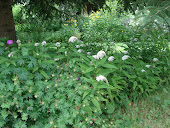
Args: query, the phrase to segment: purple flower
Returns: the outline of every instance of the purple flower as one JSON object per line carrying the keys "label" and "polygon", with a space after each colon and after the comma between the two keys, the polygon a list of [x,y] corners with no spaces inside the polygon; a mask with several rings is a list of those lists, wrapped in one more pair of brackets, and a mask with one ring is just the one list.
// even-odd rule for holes
{"label": "purple flower", "polygon": [[77,77],[77,81],[78,80],[81,78]]}
{"label": "purple flower", "polygon": [[29,110],[30,108],[31,107],[26,108]]}
{"label": "purple flower", "polygon": [[8,44],[10,45],[13,44],[13,40],[8,40],[7,43]]}

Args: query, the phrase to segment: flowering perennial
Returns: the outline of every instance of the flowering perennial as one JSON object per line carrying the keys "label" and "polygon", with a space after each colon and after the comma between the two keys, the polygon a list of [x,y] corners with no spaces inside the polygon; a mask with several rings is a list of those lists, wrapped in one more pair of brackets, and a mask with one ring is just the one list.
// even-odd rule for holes
{"label": "flowering perennial", "polygon": [[158,59],[157,58],[153,58],[153,61],[158,61]]}
{"label": "flowering perennial", "polygon": [[144,67],[150,68],[151,65],[147,65]]}
{"label": "flowering perennial", "polygon": [[101,52],[100,50],[97,54],[98,58],[102,59],[105,55],[106,57],[106,53],[105,52],[101,50]]}
{"label": "flowering perennial", "polygon": [[83,50],[82,49],[78,49],[78,51],[80,54]]}
{"label": "flowering perennial", "polygon": [[58,41],[56,44],[57,47],[60,47],[60,43]]}
{"label": "flowering perennial", "polygon": [[143,68],[141,71],[142,72],[146,72]]}
{"label": "flowering perennial", "polygon": [[95,58],[95,59],[99,59],[100,58],[96,55],[91,56]]}
{"label": "flowering perennial", "polygon": [[42,45],[46,45],[46,41],[44,41],[43,40]]}
{"label": "flowering perennial", "polygon": [[19,40],[17,40],[16,43],[21,43],[21,41]]}
{"label": "flowering perennial", "polygon": [[7,43],[8,44],[10,45],[13,44],[13,40],[8,40]]}
{"label": "flowering perennial", "polygon": [[87,55],[90,55],[91,53],[92,52],[87,52]]}
{"label": "flowering perennial", "polygon": [[76,48],[80,48],[80,45],[76,45]]}
{"label": "flowering perennial", "polygon": [[40,45],[40,43],[35,43],[34,46],[36,46]]}
{"label": "flowering perennial", "polygon": [[68,42],[72,42],[73,44],[77,39],[78,41],[77,37],[73,36],[71,37],[70,37]]}
{"label": "flowering perennial", "polygon": [[114,59],[114,58],[115,57],[111,56],[108,58],[109,59],[107,60],[112,62]]}
{"label": "flowering perennial", "polygon": [[122,60],[125,60],[129,58],[131,56],[125,55],[122,57]]}
{"label": "flowering perennial", "polygon": [[102,75],[98,75],[100,76],[96,77],[96,79],[98,82],[101,81],[105,81],[107,84],[108,82],[107,78]]}
{"label": "flowering perennial", "polygon": [[14,53],[15,52],[10,52],[12,53],[8,54],[8,57],[12,57]]}
{"label": "flowering perennial", "polygon": [[124,54],[128,54],[128,51],[124,51]]}

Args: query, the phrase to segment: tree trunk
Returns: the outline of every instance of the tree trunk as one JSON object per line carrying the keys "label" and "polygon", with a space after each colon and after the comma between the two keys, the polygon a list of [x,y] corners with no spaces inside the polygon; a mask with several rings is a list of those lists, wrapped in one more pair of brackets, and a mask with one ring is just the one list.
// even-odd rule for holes
{"label": "tree trunk", "polygon": [[12,9],[11,0],[0,0],[0,38],[10,38],[12,40],[16,41],[16,37],[15,26],[13,18]]}

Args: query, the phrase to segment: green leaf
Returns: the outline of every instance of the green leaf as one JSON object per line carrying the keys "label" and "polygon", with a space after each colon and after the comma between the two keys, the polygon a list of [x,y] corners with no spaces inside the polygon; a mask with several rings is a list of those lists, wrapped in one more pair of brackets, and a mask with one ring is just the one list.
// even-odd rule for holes
{"label": "green leaf", "polygon": [[1,64],[8,60],[8,59],[4,57],[0,57],[0,64]]}
{"label": "green leaf", "polygon": [[110,103],[106,105],[107,111],[108,114],[112,114],[114,112],[115,108],[113,104]]}
{"label": "green leaf", "polygon": [[85,74],[90,72],[94,70],[96,68],[92,67],[90,67],[82,74]]}
{"label": "green leaf", "polygon": [[97,70],[98,74],[97,72],[98,75],[103,75],[107,77],[107,75],[113,72],[115,70],[111,69],[113,70],[109,69],[105,69],[99,68],[97,69],[98,71]]}
{"label": "green leaf", "polygon": [[8,62],[5,63],[6,67],[9,67],[10,63]]}
{"label": "green leaf", "polygon": [[86,90],[83,95],[83,100],[90,92],[90,90]]}
{"label": "green leaf", "polygon": [[50,64],[55,63],[55,61],[53,60],[46,60],[42,62],[45,62],[43,63]]}
{"label": "green leaf", "polygon": [[140,87],[141,93],[143,93],[143,89],[142,85],[138,85],[139,89]]}
{"label": "green leaf", "polygon": [[49,79],[49,76],[42,70],[40,70],[40,73],[47,79]]}
{"label": "green leaf", "polygon": [[15,67],[16,65],[15,61],[11,61],[11,62]]}
{"label": "green leaf", "polygon": [[105,63],[107,59],[107,57],[103,57],[105,58],[101,59],[100,63],[101,65]]}
{"label": "green leaf", "polygon": [[133,89],[134,91],[137,85],[137,82],[135,81],[133,85]]}
{"label": "green leaf", "polygon": [[46,54],[41,54],[40,53],[41,57],[50,58],[50,55]]}
{"label": "green leaf", "polygon": [[100,66],[104,67],[109,68],[119,69],[115,66],[110,64],[103,64]]}
{"label": "green leaf", "polygon": [[33,73],[38,70],[38,67],[34,67],[32,73]]}
{"label": "green leaf", "polygon": [[25,122],[28,118],[28,114],[27,113],[23,113],[22,116],[22,120],[25,120]]}
{"label": "green leaf", "polygon": [[63,53],[67,50],[64,48],[59,49],[56,53],[60,53],[61,51]]}
{"label": "green leaf", "polygon": [[10,108],[10,103],[2,103],[1,107],[4,108]]}
{"label": "green leaf", "polygon": [[109,89],[113,89],[117,90],[117,89],[111,86],[108,86],[106,83],[105,85],[101,85],[97,86],[97,89],[104,89],[102,88]]}
{"label": "green leaf", "polygon": [[96,81],[92,79],[89,79],[85,77],[82,77],[86,82],[92,84],[96,83]]}
{"label": "green leaf", "polygon": [[96,99],[92,99],[93,104],[96,106],[99,111],[100,113],[101,111],[100,104],[99,103]]}
{"label": "green leaf", "polygon": [[28,49],[23,47],[22,50],[22,55],[24,56],[28,56],[28,52],[29,50]]}
{"label": "green leaf", "polygon": [[86,72],[84,71],[89,68],[87,65],[80,63],[77,64],[81,67],[82,72]]}

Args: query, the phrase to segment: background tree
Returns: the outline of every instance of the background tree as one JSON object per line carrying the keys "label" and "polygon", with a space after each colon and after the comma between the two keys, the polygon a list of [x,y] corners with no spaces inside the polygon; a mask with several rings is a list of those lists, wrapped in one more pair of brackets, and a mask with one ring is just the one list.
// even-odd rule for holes
{"label": "background tree", "polygon": [[10,0],[0,0],[0,18],[1,16],[0,21],[0,37],[3,38],[9,38],[13,40],[16,40],[16,35],[14,22],[13,17],[12,11],[11,2]]}
{"label": "background tree", "polygon": [[[59,21],[60,19],[60,25],[63,18],[61,17],[66,16],[74,16],[78,14],[81,14],[81,11],[85,8],[88,13],[93,9],[94,10],[99,9],[97,8],[102,7],[105,2],[105,0],[101,0],[97,1],[93,0],[57,0],[59,1],[53,0],[11,0],[0,0],[0,14],[1,18],[0,23],[0,37],[7,37],[13,40],[16,40],[16,35],[14,22],[12,12],[11,1],[12,3],[12,4],[21,3],[22,3],[26,6],[24,7],[27,11],[27,14],[32,16],[33,15],[37,17],[38,18],[45,19],[52,18],[56,16],[58,16]],[[70,8],[65,8],[68,7]]]}

